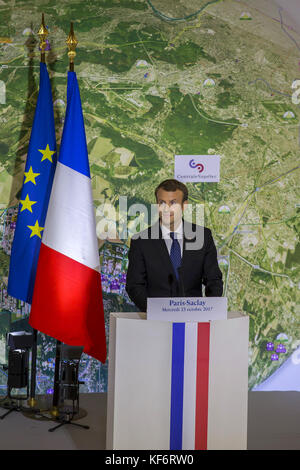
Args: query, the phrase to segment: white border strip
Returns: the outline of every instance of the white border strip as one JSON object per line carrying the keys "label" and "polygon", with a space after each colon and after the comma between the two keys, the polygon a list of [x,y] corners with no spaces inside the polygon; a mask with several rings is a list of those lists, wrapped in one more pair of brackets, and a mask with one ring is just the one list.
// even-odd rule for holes
{"label": "white border strip", "polygon": [[183,404],[183,423],[182,450],[195,450],[195,420],[196,398],[196,384],[197,362],[197,352],[198,324],[195,322],[187,322],[185,325],[185,347],[184,370],[184,381]]}
{"label": "white border strip", "polygon": [[95,270],[99,270],[99,258],[97,242],[95,217],[91,185],[91,179],[84,175],[59,162],[58,161],[57,165],[48,209],[42,241],[46,245],[54,250]]}

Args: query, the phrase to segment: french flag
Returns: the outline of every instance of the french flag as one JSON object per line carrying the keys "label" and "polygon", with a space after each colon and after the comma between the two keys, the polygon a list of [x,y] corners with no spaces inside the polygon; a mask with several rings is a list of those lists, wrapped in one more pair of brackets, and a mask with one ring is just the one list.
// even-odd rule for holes
{"label": "french flag", "polygon": [[106,340],[97,236],[85,131],[79,89],[75,72],[68,72],[67,99],[67,107],[59,157],[54,178],[43,234],[38,263],[29,323],[33,328],[69,345],[83,346],[84,352],[104,363],[106,359]]}

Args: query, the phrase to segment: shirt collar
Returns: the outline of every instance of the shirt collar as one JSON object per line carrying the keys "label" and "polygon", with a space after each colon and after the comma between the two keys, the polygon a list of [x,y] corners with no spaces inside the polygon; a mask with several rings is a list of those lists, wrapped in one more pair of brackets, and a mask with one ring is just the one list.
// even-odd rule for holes
{"label": "shirt collar", "polygon": [[[165,238],[170,239],[170,229],[165,226],[162,223],[160,224],[162,232],[162,237]],[[177,234],[177,239],[182,239],[183,237],[183,225],[182,220],[177,229],[173,231]]]}

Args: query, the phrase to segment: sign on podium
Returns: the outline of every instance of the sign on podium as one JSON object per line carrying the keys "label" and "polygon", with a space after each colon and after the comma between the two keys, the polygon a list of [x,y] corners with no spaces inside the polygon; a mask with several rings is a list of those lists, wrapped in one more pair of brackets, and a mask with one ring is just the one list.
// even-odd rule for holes
{"label": "sign on podium", "polygon": [[[161,449],[165,450],[218,449],[247,449],[248,351],[249,319],[243,314],[227,312],[225,298],[177,298],[178,302],[188,302],[184,308],[205,308],[214,307],[210,310],[188,311],[175,312],[176,318],[167,318],[172,312],[163,310],[165,303],[177,300],[173,299],[148,299],[148,313],[111,313],[110,318],[108,396],[107,425],[107,449]],[[217,313],[218,301],[221,312]],[[211,311],[212,317],[206,316]]]}
{"label": "sign on podium", "polygon": [[218,320],[227,318],[227,298],[223,297],[174,297],[170,298],[147,298],[147,319],[152,320],[162,320],[176,322],[184,322],[191,321],[200,322]]}

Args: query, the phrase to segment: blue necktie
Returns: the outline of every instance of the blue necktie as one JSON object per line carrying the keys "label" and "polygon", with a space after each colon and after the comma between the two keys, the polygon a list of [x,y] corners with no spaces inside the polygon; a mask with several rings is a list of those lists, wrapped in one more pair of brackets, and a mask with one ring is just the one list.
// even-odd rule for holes
{"label": "blue necktie", "polygon": [[173,265],[177,280],[178,280],[179,276],[178,273],[178,269],[181,265],[181,252],[180,245],[176,237],[174,232],[170,232],[170,237],[173,239],[170,252],[170,256],[172,264]]}

